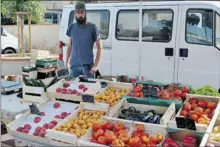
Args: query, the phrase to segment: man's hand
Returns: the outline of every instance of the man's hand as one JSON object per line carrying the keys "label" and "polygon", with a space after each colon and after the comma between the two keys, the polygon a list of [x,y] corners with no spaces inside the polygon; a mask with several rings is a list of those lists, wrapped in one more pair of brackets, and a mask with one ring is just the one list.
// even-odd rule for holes
{"label": "man's hand", "polygon": [[92,74],[94,74],[98,69],[98,67],[94,65],[91,69],[90,72]]}

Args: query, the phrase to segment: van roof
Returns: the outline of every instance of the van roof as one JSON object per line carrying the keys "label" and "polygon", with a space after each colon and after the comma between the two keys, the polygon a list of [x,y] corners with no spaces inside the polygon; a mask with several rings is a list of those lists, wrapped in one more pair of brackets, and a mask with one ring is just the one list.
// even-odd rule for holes
{"label": "van roof", "polygon": [[[142,4],[145,5],[170,5],[185,4],[189,4],[193,5],[198,4],[207,4],[215,6],[220,8],[220,2],[218,1],[163,1],[157,0],[159,1],[150,1],[146,2],[142,1]],[[139,2],[98,2],[96,3],[87,3],[86,6],[93,7],[108,7],[113,6],[111,7],[126,6],[135,6],[139,5]],[[71,8],[69,7],[73,8],[75,5],[73,4],[69,4],[71,5],[64,5],[64,8]]]}

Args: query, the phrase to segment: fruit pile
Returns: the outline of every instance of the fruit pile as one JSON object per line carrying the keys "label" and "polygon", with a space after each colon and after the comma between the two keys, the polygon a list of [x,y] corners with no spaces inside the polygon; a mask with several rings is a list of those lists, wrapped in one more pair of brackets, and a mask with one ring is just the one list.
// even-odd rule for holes
{"label": "fruit pile", "polygon": [[216,142],[220,143],[220,126],[215,126],[212,133],[210,135],[210,141]]}
{"label": "fruit pile", "polygon": [[103,122],[95,123],[93,124],[92,129],[92,136],[90,141],[94,143],[96,143],[104,145],[108,145],[114,147],[123,147],[127,146],[131,147],[144,146],[148,147],[147,146],[151,147],[153,146],[157,146],[157,144],[160,144],[163,139],[163,135],[161,134],[155,134],[151,136],[148,135],[150,134],[144,133],[144,126],[142,125],[137,125],[135,130],[130,137],[129,132],[129,130],[122,123],[118,122],[117,123],[107,122],[101,121]]}
{"label": "fruit pile", "polygon": [[57,127],[56,130],[59,131],[65,132],[76,135],[77,137],[81,137],[82,136],[92,127],[93,123],[97,121],[98,119],[102,118],[105,114],[105,112],[94,110],[95,111],[84,110],[80,110],[78,113],[77,117],[71,119],[65,123]]}
{"label": "fruit pile", "polygon": [[[185,136],[182,141],[182,146],[185,147],[197,147],[198,145],[198,139],[194,137],[190,136]],[[162,147],[181,147],[177,142],[170,138],[166,138],[162,144]]]}
{"label": "fruit pile", "polygon": [[211,101],[208,102],[202,99],[192,98],[190,98],[188,102],[185,102],[182,109],[180,113],[180,116],[187,117],[192,119],[196,122],[200,124],[204,124],[208,125],[210,122],[214,112],[217,105],[215,102],[211,102]]}
{"label": "fruit pile", "polygon": [[182,88],[171,86],[173,85],[168,85],[168,88],[160,88],[156,86],[150,85],[146,85],[138,84],[132,91],[129,95],[135,97],[156,97],[164,99],[168,99],[181,100],[186,98],[186,94],[190,92],[190,91],[189,87],[186,87],[186,86],[181,89]]}
{"label": "fruit pile", "polygon": [[78,89],[72,89],[70,88],[70,84],[67,82],[63,84],[63,88],[57,88],[56,91],[58,93],[72,95],[77,96],[81,96],[82,94],[83,93],[87,91],[88,89],[89,88],[85,86],[87,85],[81,84],[78,85]]}
{"label": "fruit pile", "polygon": [[156,114],[157,113],[153,110],[145,111],[142,113],[138,110],[137,111],[134,107],[130,107],[127,109],[121,109],[121,111],[119,113],[119,118],[122,119],[131,120],[143,122],[149,123],[160,124],[160,120],[162,115]]}
{"label": "fruit pile", "polygon": [[[46,123],[42,125],[44,126],[39,126],[35,128],[35,130],[33,134],[35,136],[44,137],[46,133],[47,128],[48,129],[52,129],[57,125],[57,121],[54,120],[49,123]],[[18,127],[16,130],[19,132],[26,133],[24,134],[29,134],[29,133],[32,128],[30,124],[25,124],[24,127]],[[39,116],[38,118],[40,118]]]}
{"label": "fruit pile", "polygon": [[99,94],[95,96],[95,100],[98,102],[103,103],[108,103],[110,106],[111,107],[120,101],[120,99],[123,95],[127,95],[129,93],[129,89],[124,88],[120,89],[114,88],[107,88],[104,93]]}
{"label": "fruit pile", "polygon": [[202,95],[212,96],[216,96],[220,97],[220,94],[218,90],[213,87],[209,86],[210,85],[206,85],[198,89],[194,89],[192,92],[193,94]]}

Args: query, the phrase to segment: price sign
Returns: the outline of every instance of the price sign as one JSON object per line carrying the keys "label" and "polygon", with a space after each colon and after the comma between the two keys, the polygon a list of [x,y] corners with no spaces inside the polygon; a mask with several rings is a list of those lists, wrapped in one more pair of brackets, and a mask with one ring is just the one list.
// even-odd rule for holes
{"label": "price sign", "polygon": [[156,87],[149,85],[145,85],[143,89],[144,95],[147,97],[152,97],[150,96],[154,97],[157,97],[157,91]]}
{"label": "price sign", "polygon": [[32,115],[33,114],[40,115],[40,112],[36,105],[33,103],[31,104],[33,105],[29,105],[29,107]]}
{"label": "price sign", "polygon": [[185,128],[191,130],[196,130],[195,121],[189,118],[177,117],[176,118],[176,123],[178,128]]}
{"label": "price sign", "polygon": [[83,94],[82,97],[82,101],[85,102],[91,103],[95,103],[94,96],[92,95]]}

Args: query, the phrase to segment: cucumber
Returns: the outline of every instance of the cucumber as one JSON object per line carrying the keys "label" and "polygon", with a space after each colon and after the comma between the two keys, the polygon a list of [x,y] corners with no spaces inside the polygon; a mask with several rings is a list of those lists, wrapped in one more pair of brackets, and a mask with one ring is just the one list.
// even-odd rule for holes
{"label": "cucumber", "polygon": [[42,80],[39,80],[40,87],[42,87],[46,89],[46,86]]}
{"label": "cucumber", "polygon": [[41,87],[40,83],[38,82],[40,81],[34,81],[36,82],[36,86],[39,87]]}
{"label": "cucumber", "polygon": [[33,85],[33,86],[38,87],[37,85],[39,85],[35,82],[37,81],[33,79],[31,79],[31,81]]}
{"label": "cucumber", "polygon": [[50,87],[51,86],[56,83],[57,79],[57,76],[55,76],[49,83],[46,88]]}
{"label": "cucumber", "polygon": [[24,77],[23,76],[23,81],[26,86],[29,86],[29,84],[28,80]]}

